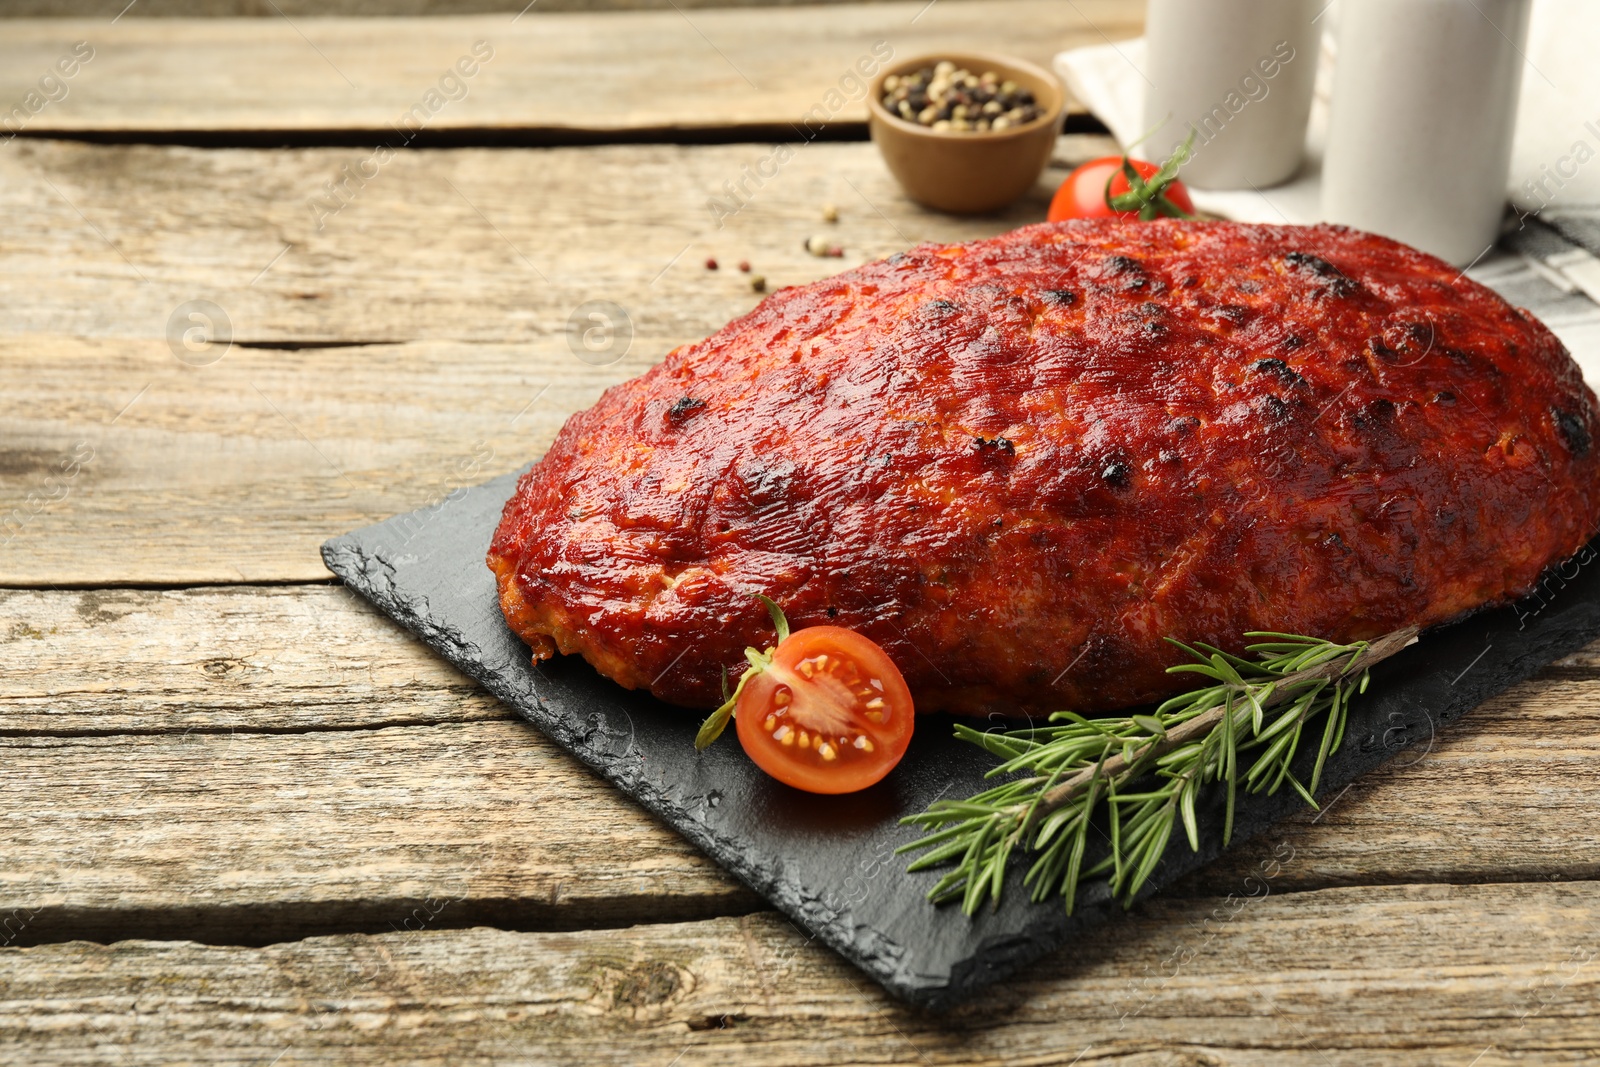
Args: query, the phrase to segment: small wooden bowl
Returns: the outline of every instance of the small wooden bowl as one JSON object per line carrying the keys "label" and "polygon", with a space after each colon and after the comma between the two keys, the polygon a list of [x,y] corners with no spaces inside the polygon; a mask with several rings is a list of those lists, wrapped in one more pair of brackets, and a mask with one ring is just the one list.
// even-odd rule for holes
{"label": "small wooden bowl", "polygon": [[[869,131],[892,174],[912,199],[934,209],[957,214],[977,214],[999,210],[1017,200],[1034,185],[1050,158],[1061,124],[1066,93],[1054,75],[1025,61],[980,53],[944,53],[911,59],[885,68],[874,78],[868,95]],[[1031,91],[1043,113],[1031,122],[1001,131],[968,131],[936,130],[895,116],[882,105],[883,83],[889,76],[911,73],[945,59],[976,74],[991,70]]]}

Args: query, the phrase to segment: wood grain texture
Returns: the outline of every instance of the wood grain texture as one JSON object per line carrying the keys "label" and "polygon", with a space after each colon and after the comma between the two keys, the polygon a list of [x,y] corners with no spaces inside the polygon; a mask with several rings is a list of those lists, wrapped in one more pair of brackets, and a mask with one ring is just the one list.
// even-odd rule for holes
{"label": "wood grain texture", "polygon": [[258,949],[133,941],[106,947],[78,943],[0,951],[0,1033],[12,1052],[38,1064],[88,1064],[114,1050],[120,1063],[305,1064],[882,1064],[1057,1065],[1099,1063],[1149,1067],[1263,1067],[1287,1062],[1350,1065],[1580,1064],[1600,1056],[1600,1022],[1590,1008],[1600,989],[1600,885],[1340,888],[1246,900],[1169,900],[1144,906],[1118,934],[1055,955],[961,1008],[934,1017],[905,1009],[770,913],[608,932],[518,933],[479,929],[322,938]]}
{"label": "wood grain texture", "polygon": [[[770,148],[645,146],[514,151],[425,151],[398,157],[319,233],[305,199],[355,155],[345,150],[235,151],[17,141],[0,153],[0,295],[9,310],[0,333],[0,358],[11,371],[0,427],[0,584],[308,580],[327,576],[315,549],[327,537],[419,506],[538,457],[568,414],[593,402],[604,387],[641,372],[676,345],[705,336],[759,301],[735,263],[744,258],[774,286],[806,282],[926,239],[971,239],[1043,217],[1050,182],[1005,216],[962,220],[923,211],[901,197],[869,144],[813,144],[802,149],[719,229],[706,200]],[[612,300],[630,317],[634,335],[618,363],[595,367],[574,355],[567,322],[589,300]],[[234,347],[207,367],[180,363],[183,302],[213,300],[230,320]],[[848,249],[844,261],[807,256],[801,243],[823,229]],[[1063,161],[1099,149],[1097,139],[1063,139]],[[68,480],[58,470],[82,446],[94,455]],[[818,218],[825,201],[842,205],[837,227]]]}
{"label": "wood grain texture", "polygon": [[[325,190],[372,155],[365,149],[222,150],[15,140],[0,155],[0,247],[12,267],[0,279],[9,311],[2,333],[165,339],[173,310],[183,301],[208,298],[226,310],[235,340],[254,344],[442,340],[540,345],[538,356],[572,362],[565,335],[569,315],[586,300],[610,299],[631,315],[640,367],[661,358],[669,345],[704,336],[759,300],[734,264],[747,259],[771,288],[808,282],[923,241],[976,239],[1044,218],[1056,171],[1002,216],[962,219],[925,210],[904,198],[871,144],[675,146],[643,145],[521,150],[420,150],[398,153],[363,185],[349,184],[344,202]],[[823,232],[846,251],[843,259],[810,257],[802,248],[808,237]],[[842,220],[831,227],[819,217],[824,203],[837,204]],[[745,176],[764,164],[773,175],[760,183]],[[736,200],[725,187],[739,181],[750,191]],[[706,270],[706,257],[716,257],[723,270]]]}
{"label": "wood grain texture", "polygon": [[259,943],[329,930],[386,929],[428,898],[452,902],[444,921],[566,927],[752,910],[758,898],[352,594],[331,585],[183,590],[0,591],[0,808],[14,817],[0,847],[0,914],[20,908],[41,913],[21,940],[141,935]]}
{"label": "wood grain texture", "polygon": [[0,590],[0,734],[63,737],[121,734],[165,734],[332,730],[379,730],[386,727],[514,721],[511,712],[360,597],[338,586],[299,585],[168,590],[94,589],[79,592]]}
{"label": "wood grain texture", "polygon": [[[140,0],[126,12],[125,18],[177,18],[386,17],[452,16],[503,13],[509,18],[523,6],[510,0],[280,0],[274,4],[264,0]],[[7,0],[7,17],[111,19],[126,4],[126,0]],[[672,9],[669,0],[540,0],[529,14],[556,11],[592,11],[623,12],[641,10]],[[787,6],[803,0],[674,0],[681,8]],[[858,3],[862,0],[804,0],[810,4]]]}
{"label": "wood grain texture", "polygon": [[10,820],[0,872],[0,914],[26,911],[32,918],[16,943],[85,938],[107,941],[139,936],[260,945],[325,932],[398,928],[420,906],[440,913],[430,923],[549,928],[620,925],[753,911],[760,900],[521,722],[482,722],[428,727],[277,733],[191,731],[150,736],[0,738],[8,775],[0,790]]}
{"label": "wood grain texture", "polygon": [[[163,342],[88,342],[56,339],[0,344],[39,372],[29,401],[0,414],[0,483],[9,506],[1,515],[0,581],[12,584],[321,580],[329,577],[317,551],[322,540],[352,528],[441,500],[455,490],[523,465],[543,452],[569,411],[593,402],[603,387],[638,369],[591,369],[569,354],[541,359],[527,346],[430,345],[286,352],[236,348],[218,365],[193,369],[177,363]],[[68,476],[61,465],[79,454],[89,457]]]}
{"label": "wood grain texture", "polygon": [[708,9],[658,2],[656,10],[628,14],[534,13],[516,18],[522,3],[502,3],[500,13],[423,19],[298,17],[309,5],[317,16],[335,13],[318,1],[296,5],[280,0],[287,15],[245,20],[125,19],[108,23],[122,5],[96,5],[104,16],[78,20],[12,20],[0,40],[0,101],[8,114],[79,40],[89,42],[95,54],[66,84],[66,96],[22,113],[9,129],[35,135],[64,132],[390,130],[476,41],[488,41],[494,55],[467,83],[467,94],[428,111],[428,130],[661,130],[790,125],[813,113],[815,130],[827,122],[862,125],[866,114],[858,78],[833,100],[827,97],[879,41],[904,58],[962,47],[1017,55],[1045,65],[1056,51],[1073,46],[1135,36],[1142,30],[1143,0],[955,0]]}
{"label": "wood grain texture", "polygon": [[[0,591],[0,803],[12,827],[0,840],[0,911],[38,910],[24,941],[86,936],[165,936],[254,943],[332,930],[382,929],[429,897],[453,901],[443,921],[543,927],[749,911],[756,901],[717,868],[346,591],[329,585],[193,590]],[[1339,884],[1600,878],[1600,832],[1591,816],[1600,802],[1600,692],[1589,673],[1536,679],[1485,705],[1431,743],[1421,736],[1386,769],[1361,780],[1320,815],[1307,811],[1185,881],[1173,895],[1223,896],[1270,866],[1275,888],[1309,889]]]}

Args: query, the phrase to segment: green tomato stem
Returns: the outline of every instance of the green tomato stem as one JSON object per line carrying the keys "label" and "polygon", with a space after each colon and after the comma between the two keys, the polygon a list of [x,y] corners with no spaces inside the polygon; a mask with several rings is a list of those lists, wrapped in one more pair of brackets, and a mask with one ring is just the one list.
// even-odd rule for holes
{"label": "green tomato stem", "polygon": [[[1104,201],[1109,209],[1116,212],[1136,212],[1141,221],[1150,221],[1163,216],[1193,220],[1195,216],[1180,209],[1167,194],[1169,188],[1177,179],[1180,168],[1190,158],[1195,137],[1195,130],[1147,180],[1143,177],[1127,155],[1123,156],[1120,168],[1108,176],[1104,192]],[[1111,187],[1119,173],[1127,180],[1129,190],[1114,197],[1111,193]]]}
{"label": "green tomato stem", "polygon": [[[739,697],[749,680],[766,671],[771,665],[776,648],[789,638],[790,628],[784,613],[774,601],[762,594],[751,594],[769,610],[777,636],[777,643],[764,651],[747,645],[744,655],[749,665],[740,678],[732,694],[704,720],[696,735],[695,745],[696,751],[703,751],[720,737],[734,716],[734,710]],[[726,696],[726,675],[724,674],[724,692]]]}

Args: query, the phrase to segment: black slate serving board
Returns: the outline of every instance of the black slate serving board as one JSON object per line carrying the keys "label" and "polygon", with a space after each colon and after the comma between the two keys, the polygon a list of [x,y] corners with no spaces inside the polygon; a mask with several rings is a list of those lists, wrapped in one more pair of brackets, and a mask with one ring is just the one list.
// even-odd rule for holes
{"label": "black slate serving board", "polygon": [[[926,1008],[952,1004],[1087,931],[1118,910],[1102,882],[1086,883],[1076,914],[1068,918],[1059,900],[1031,905],[1014,869],[1000,907],[968,920],[954,907],[933,907],[923,897],[938,873],[908,874],[892,850],[918,836],[897,821],[940,797],[962,797],[981,790],[993,757],[952,737],[948,718],[921,719],[908,756],[888,778],[861,794],[827,798],[793,791],[758,772],[730,734],[702,755],[692,745],[701,716],[622,689],[572,656],[534,667],[525,646],[505,625],[484,556],[517,474],[507,474],[426,508],[329,540],[321,551],[329,569],[609,781],[669,824],[794,920],[898,996]],[[1600,636],[1600,575],[1593,545],[1548,575],[1539,592],[1512,607],[1484,613],[1424,635],[1420,643],[1375,668],[1369,695],[1354,702],[1345,742],[1325,767],[1324,797],[1416,742],[1426,740],[1482,701]],[[1178,833],[1146,890],[1152,892],[1213,859],[1220,851],[1220,792],[1202,803],[1199,854]],[[1234,840],[1246,840],[1304,805],[1287,787],[1277,797],[1239,796]]]}

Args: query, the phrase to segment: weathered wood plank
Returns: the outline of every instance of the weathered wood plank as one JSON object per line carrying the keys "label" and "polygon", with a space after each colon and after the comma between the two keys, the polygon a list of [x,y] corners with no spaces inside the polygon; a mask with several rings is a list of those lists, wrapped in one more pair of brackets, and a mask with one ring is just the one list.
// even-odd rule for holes
{"label": "weathered wood plank", "polygon": [[379,729],[383,727],[514,720],[514,714],[358,596],[338,586],[299,585],[168,590],[100,589],[79,592],[0,590],[0,735],[65,736],[100,734]]}
{"label": "weathered wood plank", "polygon": [[[318,232],[304,201],[349,155],[338,150],[247,152],[17,142],[0,153],[0,242],[13,269],[0,273],[0,300],[8,307],[0,356],[9,369],[0,433],[0,584],[293,580],[325,577],[315,546],[328,536],[436,500],[451,489],[521,465],[542,452],[567,414],[594,401],[603,387],[642,371],[675,345],[706,335],[758,301],[733,264],[746,258],[775,285],[804,282],[921,239],[967,239],[1043,216],[1047,181],[1034,199],[998,219],[958,220],[921,211],[899,197],[870,145],[810,144],[718,230],[706,199],[764,151],[759,145],[407,153]],[[236,345],[212,366],[188,366],[173,354],[183,349],[181,302],[210,299],[225,309],[237,341],[271,345],[449,338],[472,340],[281,351]],[[566,326],[577,307],[594,298],[625,307],[636,331],[621,361],[597,368],[574,356]],[[825,228],[849,250],[844,261],[806,256],[800,243]],[[819,221],[818,205],[832,199],[843,206],[837,228]],[[57,469],[82,447],[94,453],[70,479]],[[1095,145],[1067,139],[1070,152],[1093,153]],[[725,267],[706,271],[707,254]]]}
{"label": "weathered wood plank", "polygon": [[317,548],[328,536],[444,499],[451,492],[520,466],[541,454],[569,412],[592,403],[604,386],[642,370],[648,358],[641,352],[613,367],[591,368],[571,355],[529,345],[426,345],[283,352],[236,347],[217,365],[195,369],[177,363],[164,342],[0,340],[0,360],[13,359],[21,395],[0,416],[0,584],[98,584],[327,579]]}
{"label": "weathered wood plank", "polygon": [[[447,340],[541,345],[537,355],[572,361],[565,334],[568,317],[585,301],[604,298],[624,307],[639,332],[633,350],[651,362],[676,343],[702,337],[758,302],[735,263],[747,259],[772,287],[807,282],[925,240],[971,240],[1043,218],[1058,171],[1046,175],[1030,196],[1001,216],[960,219],[921,209],[903,197],[871,144],[643,146],[508,150],[421,150],[398,153],[364,183],[349,180],[342,199],[327,190],[372,155],[365,149],[225,150],[18,140],[0,154],[0,240],[11,268],[0,276],[6,333],[163,339],[173,310],[184,301],[207,298],[225,309],[236,341],[297,343]],[[845,249],[844,259],[810,257],[802,245],[821,230]],[[842,221],[831,227],[819,218],[823,203],[838,204]],[[708,255],[725,265],[719,272],[704,269]]]}
{"label": "weathered wood plank", "polygon": [[[1143,24],[1143,0],[983,0],[899,0],[889,3],[688,10],[690,3],[624,14],[540,13],[551,0],[521,18],[522,3],[503,3],[495,14],[427,18],[300,18],[287,0],[260,8],[261,19],[122,19],[109,24],[123,4],[95,4],[96,19],[8,20],[0,51],[0,103],[24,109],[6,129],[34,134],[67,132],[371,130],[387,132],[432,89],[440,95],[422,116],[427,130],[617,131],[790,125],[813,115],[813,125],[866,122],[858,60],[919,54],[977,48],[1021,56],[1043,64],[1060,48],[1138,35]],[[68,80],[39,86],[77,41],[88,41],[93,54]],[[478,40],[489,46],[464,88],[441,80]],[[339,13],[314,0],[314,15]]]}
{"label": "weathered wood plank", "polygon": [[63,339],[0,342],[0,360],[14,354],[27,400],[0,414],[0,583],[13,584],[245,581],[328,578],[317,548],[328,536],[441,500],[454,490],[521,466],[543,452],[568,412],[593,402],[603,387],[641,369],[638,362],[592,369],[569,354],[540,358],[527,347],[436,345],[284,352],[236,348],[218,365],[194,369],[177,363],[163,342],[83,342]]}
{"label": "weathered wood plank", "polygon": [[[431,17],[505,13],[509,18],[519,7],[508,0],[283,0],[272,4],[265,0],[139,0],[124,15],[129,18],[252,18],[357,16],[362,17]],[[713,7],[763,7],[789,5],[801,0],[540,0],[530,13],[557,11],[624,11],[670,9],[672,1],[686,9]],[[12,18],[34,17],[108,19],[116,15],[122,5],[110,0],[9,0],[7,10]],[[807,3],[852,4],[862,0],[803,0]]]}
{"label": "weathered wood plank", "polygon": [[563,928],[735,913],[756,908],[757,898],[521,722],[483,722],[389,729],[259,733],[273,721],[257,719],[233,730],[104,737],[7,737],[0,740],[6,771],[0,794],[10,822],[0,849],[0,912],[36,912],[18,941],[147,936],[257,944],[331,931],[386,929],[426,901],[450,902],[444,922]]}
{"label": "weathered wood plank", "polygon": [[[378,929],[425,897],[452,897],[451,920],[548,925],[747,910],[754,900],[712,865],[341,588],[303,587],[0,593],[0,809],[14,814],[0,842],[0,911],[41,909],[28,939],[123,934],[260,940],[334,929]],[[1600,684],[1561,674],[1531,682],[1488,704],[1428,746],[1426,737],[1317,815],[1307,811],[1176,888],[1178,895],[1223,895],[1270,866],[1275,886],[1600,877],[1600,775]]]}
{"label": "weathered wood plank", "polygon": [[1338,888],[1234,903],[1215,899],[1148,904],[1110,936],[1056,954],[969,1004],[938,1016],[907,1010],[771,914],[620,930],[554,934],[472,930],[333,937],[253,949],[133,941],[106,947],[78,943],[0,951],[0,1031],[12,1053],[38,1064],[96,1064],[113,1051],[127,1064],[409,1063],[674,1064],[1113,1064],[1254,1067],[1302,1061],[1331,1067],[1587,1063],[1600,1054],[1600,1021],[1590,1008],[1600,992],[1600,885]]}

